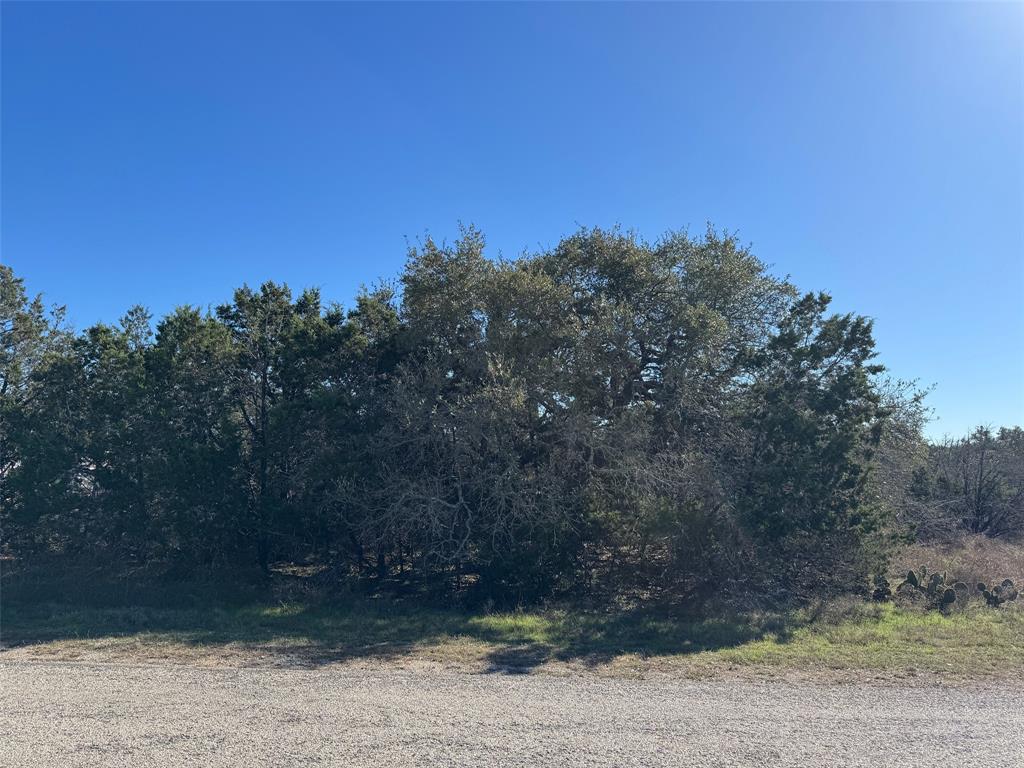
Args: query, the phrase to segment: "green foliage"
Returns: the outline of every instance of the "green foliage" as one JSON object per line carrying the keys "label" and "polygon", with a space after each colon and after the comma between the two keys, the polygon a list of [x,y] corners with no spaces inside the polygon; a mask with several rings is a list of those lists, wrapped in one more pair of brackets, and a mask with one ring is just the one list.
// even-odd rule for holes
{"label": "green foliage", "polygon": [[45,319],[39,300],[29,301],[8,269],[1,274],[0,461],[10,549],[21,558],[54,553],[179,572],[258,565],[266,574],[277,560],[328,562],[337,578],[463,594],[469,599],[528,603],[564,591],[710,595],[739,587],[788,599],[853,588],[884,567],[888,504],[871,492],[871,473],[886,423],[901,398],[880,392],[870,320],[854,315],[831,315],[825,294],[799,295],[730,235],[674,233],[653,244],[621,231],[582,230],[545,252],[497,262],[486,257],[482,234],[470,228],[452,245],[429,240],[411,252],[398,282],[361,293],[350,310],[324,305],[315,289],[295,295],[283,284],[242,287],[211,315],[183,306],[155,324],[136,307],[117,326],[97,325],[73,336]]}
{"label": "green foliage", "polygon": [[[67,449],[65,445],[66,432],[57,429],[41,431],[36,426],[47,417],[48,407],[59,408],[70,403],[50,402],[48,388],[42,383],[49,371],[61,369],[60,377],[73,373],[61,365],[71,336],[63,326],[63,308],[57,308],[48,314],[40,296],[29,297],[22,282],[8,266],[0,265],[0,529],[3,533],[0,548],[29,547],[38,521],[49,509],[30,503],[37,494],[38,482],[45,477],[50,464],[62,464]],[[64,487],[53,490],[54,495],[67,491]],[[65,396],[73,395],[72,391],[65,389]]]}

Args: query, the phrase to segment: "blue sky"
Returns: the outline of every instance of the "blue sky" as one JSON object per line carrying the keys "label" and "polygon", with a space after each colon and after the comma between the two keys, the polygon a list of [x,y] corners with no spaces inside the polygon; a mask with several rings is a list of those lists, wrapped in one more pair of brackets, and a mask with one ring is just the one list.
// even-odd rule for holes
{"label": "blue sky", "polygon": [[349,302],[359,285],[398,274],[409,237],[454,237],[460,220],[483,228],[493,255],[549,246],[578,226],[621,224],[653,239],[672,227],[701,231],[707,221],[738,233],[760,257],[805,289],[830,291],[837,309],[875,317],[880,358],[895,375],[934,384],[932,436],[962,432],[975,423],[1024,423],[1024,4],[415,5],[148,3],[2,3],[2,259],[52,301],[67,304],[75,326],[117,319],[129,304],[143,303],[159,316],[179,303],[216,304],[243,282],[286,281],[294,287],[319,285],[328,298]]}

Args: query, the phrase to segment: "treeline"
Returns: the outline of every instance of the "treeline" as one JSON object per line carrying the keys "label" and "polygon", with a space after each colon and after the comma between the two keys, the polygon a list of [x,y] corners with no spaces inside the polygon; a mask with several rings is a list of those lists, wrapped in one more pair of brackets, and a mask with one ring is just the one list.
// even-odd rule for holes
{"label": "treeline", "polygon": [[799,293],[730,236],[673,234],[652,245],[618,231],[581,231],[549,251],[505,261],[487,259],[482,234],[470,228],[451,246],[430,241],[413,250],[398,281],[361,293],[349,309],[325,303],[315,289],[294,296],[284,284],[241,289],[212,313],[185,306],[154,323],[144,308],[131,308],[120,323],[73,332],[5,267],[0,267],[0,482],[2,556],[10,563],[86,561],[111,569],[144,567],[171,577],[270,568],[281,562],[325,565],[332,579],[407,584],[465,595],[523,602],[574,591],[690,595],[733,585],[800,595],[815,590],[858,588],[881,568],[896,537],[954,527],[1005,535],[1021,526],[1021,477],[1004,471],[1021,457],[1021,430],[977,434],[957,445],[929,447],[920,437],[924,414],[920,393],[881,378],[869,319],[829,313],[828,295]]}

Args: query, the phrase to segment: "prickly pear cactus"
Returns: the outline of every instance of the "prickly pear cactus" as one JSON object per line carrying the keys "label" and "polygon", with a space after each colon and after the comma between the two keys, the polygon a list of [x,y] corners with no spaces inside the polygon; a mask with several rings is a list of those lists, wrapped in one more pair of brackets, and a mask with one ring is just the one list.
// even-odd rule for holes
{"label": "prickly pear cactus", "polygon": [[872,600],[876,602],[881,602],[888,601],[892,596],[892,591],[890,583],[886,577],[880,574],[875,576],[874,581],[874,588],[872,592]]}
{"label": "prickly pear cactus", "polygon": [[[962,610],[967,607],[972,591],[967,583],[960,581],[951,584],[947,583],[947,572],[932,572],[929,578],[927,568],[923,565],[919,571],[909,570],[906,577],[895,590],[895,596],[906,604],[922,605],[948,612],[954,608]],[[1020,591],[1011,579],[1005,579],[997,585],[990,587],[984,582],[977,582],[976,587],[977,593],[981,595],[988,606],[998,607],[1019,597]],[[879,589],[881,581],[875,579],[877,599],[887,599]]]}
{"label": "prickly pear cactus", "polygon": [[988,605],[992,607],[998,607],[1007,602],[1016,600],[1019,594],[1018,590],[1011,579],[1005,579],[1000,584],[989,589],[981,589],[984,585],[979,583],[979,588]]}
{"label": "prickly pear cactus", "polygon": [[1006,579],[999,586],[994,588],[992,591],[998,595],[1001,603],[1016,600],[1018,596],[1018,591],[1011,579]]}

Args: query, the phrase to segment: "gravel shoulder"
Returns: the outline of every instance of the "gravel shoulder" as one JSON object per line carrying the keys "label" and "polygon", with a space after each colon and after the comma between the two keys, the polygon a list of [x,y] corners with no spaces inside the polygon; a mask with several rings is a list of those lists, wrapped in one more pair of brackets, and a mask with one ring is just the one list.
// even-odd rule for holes
{"label": "gravel shoulder", "polygon": [[872,766],[949,765],[993,768],[1024,765],[1024,688],[1014,683],[951,687],[729,680],[700,682],[664,678],[636,680],[590,676],[470,674],[439,669],[395,669],[388,666],[314,669],[238,668],[11,661],[0,661],[0,749],[4,766],[296,766],[300,765],[395,766]]}

